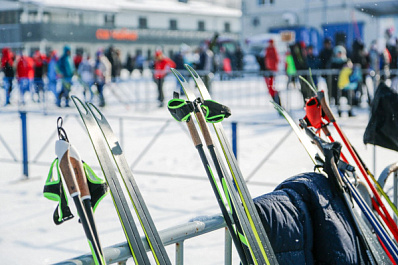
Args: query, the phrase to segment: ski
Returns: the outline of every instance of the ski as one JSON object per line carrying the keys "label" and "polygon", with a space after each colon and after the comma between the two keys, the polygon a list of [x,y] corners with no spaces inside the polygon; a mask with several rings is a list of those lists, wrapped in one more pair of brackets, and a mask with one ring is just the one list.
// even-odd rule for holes
{"label": "ski", "polygon": [[[269,240],[256,209],[242,174],[239,168],[231,147],[228,141],[221,123],[213,123],[213,126],[224,154],[225,159],[228,164],[233,181],[226,181],[227,187],[235,206],[237,211],[241,206],[244,213],[237,212],[238,216],[240,219],[243,231],[248,241],[249,248],[253,256],[253,261],[257,264],[278,264],[277,260]],[[190,73],[194,80],[203,100],[211,100],[211,97],[202,80],[193,68],[188,65],[184,65]],[[195,95],[192,89],[188,89],[188,93],[186,93],[189,100],[195,100]],[[223,163],[219,164],[224,167],[223,172],[227,172]],[[224,178],[227,180],[232,180],[228,178]],[[234,193],[237,195],[235,199]],[[240,199],[240,206],[238,198]],[[186,84],[185,87],[189,88]],[[215,154],[219,157],[218,153]]]}
{"label": "ski", "polygon": [[126,187],[129,196],[146,237],[153,256],[157,265],[171,265],[171,262],[169,258],[153,221],[131,171],[123,152],[117,139],[114,134],[112,129],[104,116],[96,106],[87,102],[86,106],[100,129],[119,172]]}
{"label": "ski", "polygon": [[[346,193],[344,194],[346,203],[348,208],[351,213],[359,234],[364,240],[366,245],[370,250],[371,254],[378,264],[390,264],[390,260],[387,256],[385,251],[378,241],[374,233],[365,222],[365,220],[361,217],[359,213],[353,210],[354,205],[353,205],[351,200]],[[303,132],[286,111],[281,106],[276,103],[271,101],[278,113],[284,117],[291,127],[314,163],[315,167],[318,168],[323,165],[324,161],[323,154],[319,154],[307,135]],[[388,237],[383,228],[379,229],[380,227],[375,224],[377,220],[366,203],[360,196],[355,187],[350,183],[348,179],[344,176],[342,178],[347,185],[351,193],[361,210],[365,215],[372,227],[382,235],[381,241],[385,246],[386,242],[390,246],[394,244]],[[392,250],[394,247],[391,247]]]}
{"label": "ski", "polygon": [[112,199],[128,243],[135,264],[139,265],[143,264],[146,265],[150,265],[150,262],[143,244],[142,243],[141,238],[125,197],[124,195],[117,176],[114,170],[112,161],[107,152],[108,151],[103,139],[102,133],[95,120],[85,105],[76,97],[72,95],[72,99],[83,121],[97,157],[105,178],[108,184]]}

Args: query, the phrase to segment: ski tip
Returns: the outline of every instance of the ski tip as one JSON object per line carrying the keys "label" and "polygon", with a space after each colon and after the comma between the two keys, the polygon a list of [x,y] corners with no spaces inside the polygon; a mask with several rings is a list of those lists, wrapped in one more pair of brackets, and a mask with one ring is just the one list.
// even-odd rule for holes
{"label": "ski tip", "polygon": [[88,114],[88,110],[84,104],[77,96],[73,95],[72,94],[71,98],[76,107],[80,113],[84,113],[80,110],[82,110],[81,107],[85,110],[85,113],[83,114]]}
{"label": "ski tip", "polygon": [[191,73],[192,77],[198,79],[199,77],[199,76],[195,70],[189,65],[188,64],[184,64],[185,68]]}
{"label": "ski tip", "polygon": [[105,118],[104,116],[97,106],[96,107],[93,103],[89,102],[86,102],[86,105],[93,116],[96,120],[104,120]]}
{"label": "ski tip", "polygon": [[186,80],[179,71],[173,68],[169,69],[171,70],[180,83],[181,85],[188,82]]}

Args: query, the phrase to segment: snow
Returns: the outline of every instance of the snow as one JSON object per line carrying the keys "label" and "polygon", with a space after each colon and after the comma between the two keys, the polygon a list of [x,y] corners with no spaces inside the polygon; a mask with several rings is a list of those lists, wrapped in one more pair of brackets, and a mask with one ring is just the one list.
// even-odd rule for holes
{"label": "snow", "polygon": [[[22,178],[22,165],[12,160],[21,160],[21,123],[14,93],[13,105],[0,110],[0,245],[1,264],[50,264],[88,253],[89,249],[81,225],[77,223],[76,210],[70,199],[70,205],[75,218],[58,226],[54,225],[52,216],[56,203],[43,197],[42,191],[51,163],[55,157],[54,144],[57,139],[56,130],[56,121],[59,115],[64,118],[64,127],[71,143],[77,147],[82,158],[102,177],[97,160],[89,139],[75,108],[58,109],[48,103],[45,113],[42,107],[29,101],[24,109],[28,111],[29,179]],[[140,87],[138,83],[119,85],[117,97],[107,89],[108,106],[102,110],[121,142],[126,158],[133,167],[133,173],[155,223],[159,230],[185,223],[198,216],[216,215],[220,212],[196,150],[193,146],[185,126],[172,119],[166,108],[158,108],[155,102],[156,94],[154,85],[149,81]],[[213,84],[214,98],[232,108],[232,117],[224,122],[227,135],[231,135],[231,121],[238,122],[238,159],[243,175],[249,179],[248,186],[253,198],[269,192],[283,180],[299,173],[313,170],[313,166],[305,151],[288,125],[276,112],[270,104],[262,79],[252,79],[232,80],[222,84],[217,82]],[[184,242],[184,264],[223,264],[224,231],[220,230]],[[95,216],[102,245],[106,247],[125,241],[111,197],[107,196],[98,207]],[[357,116],[350,118],[344,116],[337,121],[369,167],[373,171],[373,146],[364,146],[362,139],[368,119],[368,108],[356,110]],[[376,169],[378,174],[386,166],[398,160],[397,153],[377,147]],[[297,90],[290,90],[291,113],[296,121],[304,116],[301,106],[301,96]],[[170,98],[175,87],[174,77],[169,77],[165,85],[166,100]],[[167,246],[167,250],[173,263],[175,259],[175,246]],[[82,98],[80,89],[75,87],[74,94]],[[143,104],[137,100],[144,95],[148,96]],[[279,80],[279,89],[283,89],[284,80]],[[238,257],[234,251],[234,264],[238,264]],[[12,155],[4,145],[4,141],[10,147]],[[282,90],[282,101],[288,94]],[[130,104],[117,104],[118,99]],[[250,106],[241,103],[252,102]]]}

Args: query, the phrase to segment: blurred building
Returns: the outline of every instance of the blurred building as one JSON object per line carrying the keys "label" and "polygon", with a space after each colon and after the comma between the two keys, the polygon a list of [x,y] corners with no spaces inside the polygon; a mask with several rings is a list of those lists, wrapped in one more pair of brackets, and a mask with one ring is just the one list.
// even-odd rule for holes
{"label": "blurred building", "polygon": [[200,42],[211,39],[216,31],[225,38],[238,39],[241,28],[241,13],[240,9],[230,7],[221,1],[159,0],[72,0],[65,1],[55,0],[30,0],[8,1],[0,0],[0,47],[11,47],[16,50],[22,49],[29,53],[36,49],[47,52],[52,49],[61,51],[64,44],[69,44],[74,51],[87,51],[92,54],[99,48],[105,48],[112,45],[120,49],[123,54],[140,52],[144,55],[151,57],[155,49],[161,46],[166,53],[170,55],[179,48],[180,44],[184,43],[195,48],[199,46]]}
{"label": "blurred building", "polygon": [[358,39],[362,40],[368,48],[372,40],[377,39],[383,39],[387,29],[391,28],[395,28],[395,36],[398,35],[398,0],[298,0],[294,1],[288,0],[242,0],[242,20],[243,40],[253,36],[266,33],[294,32],[295,39],[318,47],[322,45],[323,38],[328,37],[333,40],[333,44],[343,44],[350,50],[354,39]]}

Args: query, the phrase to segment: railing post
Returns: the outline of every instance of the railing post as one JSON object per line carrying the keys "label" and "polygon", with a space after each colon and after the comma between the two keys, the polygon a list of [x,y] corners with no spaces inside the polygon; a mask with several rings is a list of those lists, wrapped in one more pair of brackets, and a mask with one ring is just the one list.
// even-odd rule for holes
{"label": "railing post", "polygon": [[184,249],[184,241],[181,241],[176,243],[176,265],[183,265],[184,261],[183,263]]}
{"label": "railing post", "polygon": [[25,111],[20,111],[21,122],[22,128],[22,143],[23,169],[23,174],[27,179],[29,175],[28,166],[28,152],[27,133],[27,115]]}
{"label": "railing post", "polygon": [[231,265],[232,263],[232,239],[230,235],[230,233],[227,227],[225,229],[225,256],[224,261],[225,259],[225,265]]}
{"label": "railing post", "polygon": [[236,160],[237,158],[237,122],[233,122],[231,123],[232,129],[232,146],[233,152],[235,156]]}

